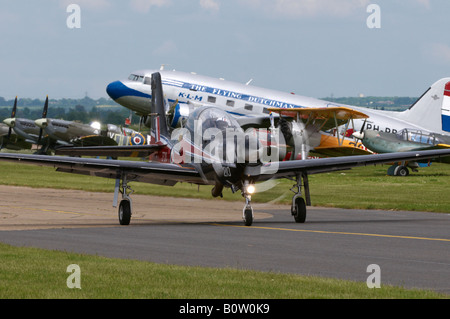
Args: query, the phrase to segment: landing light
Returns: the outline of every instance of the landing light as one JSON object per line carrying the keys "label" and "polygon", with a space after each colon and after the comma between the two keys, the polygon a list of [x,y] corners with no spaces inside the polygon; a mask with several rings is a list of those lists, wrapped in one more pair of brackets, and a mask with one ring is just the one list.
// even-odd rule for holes
{"label": "landing light", "polygon": [[255,193],[256,189],[254,185],[248,185],[246,189],[247,193],[249,194],[253,194]]}
{"label": "landing light", "polygon": [[97,130],[100,130],[101,128],[101,124],[99,122],[95,121],[96,122],[92,122],[90,126],[93,128]]}

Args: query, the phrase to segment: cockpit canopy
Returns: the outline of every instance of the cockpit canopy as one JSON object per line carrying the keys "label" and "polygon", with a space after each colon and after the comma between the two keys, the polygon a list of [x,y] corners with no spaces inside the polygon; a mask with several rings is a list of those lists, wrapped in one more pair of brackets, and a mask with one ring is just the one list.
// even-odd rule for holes
{"label": "cockpit canopy", "polygon": [[397,137],[402,140],[419,143],[423,144],[436,145],[440,143],[442,143],[436,134],[424,131],[420,131],[409,129],[404,129],[397,133]]}
{"label": "cockpit canopy", "polygon": [[131,74],[128,78],[128,80],[135,82],[139,82],[144,84],[151,85],[151,76],[147,76],[135,74]]}
{"label": "cockpit canopy", "polygon": [[141,75],[132,74],[127,78],[131,81],[142,82],[144,81],[144,76]]}

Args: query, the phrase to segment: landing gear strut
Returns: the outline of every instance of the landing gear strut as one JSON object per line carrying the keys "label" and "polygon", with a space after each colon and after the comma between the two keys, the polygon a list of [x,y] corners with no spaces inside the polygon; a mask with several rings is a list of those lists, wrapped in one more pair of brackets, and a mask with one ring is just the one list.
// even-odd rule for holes
{"label": "landing gear strut", "polygon": [[134,192],[127,184],[127,175],[123,174],[122,182],[120,178],[116,179],[115,191],[114,196],[114,202],[112,206],[117,207],[118,196],[119,192],[122,194],[122,199],[120,202],[118,212],[119,221],[120,225],[129,225],[131,220],[132,212],[132,201],[130,195]]}
{"label": "landing gear strut", "polygon": [[[306,219],[307,212],[306,207],[311,205],[309,189],[309,185],[307,173],[299,173],[296,177],[296,183],[291,189],[295,194],[292,199],[291,213],[297,223],[304,223]],[[302,196],[301,187],[303,186],[305,191],[305,195],[306,201]],[[302,184],[303,181],[303,185]]]}

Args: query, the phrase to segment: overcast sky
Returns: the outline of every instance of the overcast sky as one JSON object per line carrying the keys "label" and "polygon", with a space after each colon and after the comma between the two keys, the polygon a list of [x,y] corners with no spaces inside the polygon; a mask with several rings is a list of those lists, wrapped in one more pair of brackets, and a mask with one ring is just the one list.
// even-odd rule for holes
{"label": "overcast sky", "polygon": [[[167,68],[207,75],[245,83],[252,78],[253,85],[285,91],[313,97],[370,95],[381,96],[420,96],[433,82],[450,75],[450,1],[442,0],[316,0],[56,0],[0,0],[0,96],[10,99],[15,96],[44,99],[47,94],[52,98],[81,98],[88,94],[91,98],[107,97],[105,89],[107,84],[115,80],[126,78],[133,70],[158,68],[165,63]],[[380,28],[369,28],[367,21],[375,11],[367,11],[369,4],[377,4],[380,9]],[[79,20],[68,19],[73,22],[80,21],[80,28],[68,28],[67,19],[72,18],[75,11],[66,12],[70,3],[78,4],[80,9]]]}

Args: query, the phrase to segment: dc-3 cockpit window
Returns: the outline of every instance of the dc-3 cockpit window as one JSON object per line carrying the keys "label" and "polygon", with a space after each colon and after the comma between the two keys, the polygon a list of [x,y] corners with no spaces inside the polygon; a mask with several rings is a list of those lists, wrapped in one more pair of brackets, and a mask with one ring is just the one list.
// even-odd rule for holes
{"label": "dc-3 cockpit window", "polygon": [[128,78],[129,80],[139,82],[143,82],[144,80],[144,76],[137,75],[133,74],[131,74]]}
{"label": "dc-3 cockpit window", "polygon": [[200,130],[200,123],[202,132],[208,129],[217,129],[221,131],[224,131],[228,129],[240,129],[238,122],[229,114],[219,109],[215,108],[206,108],[202,109],[197,109],[190,117],[187,124],[187,129],[193,132]]}

